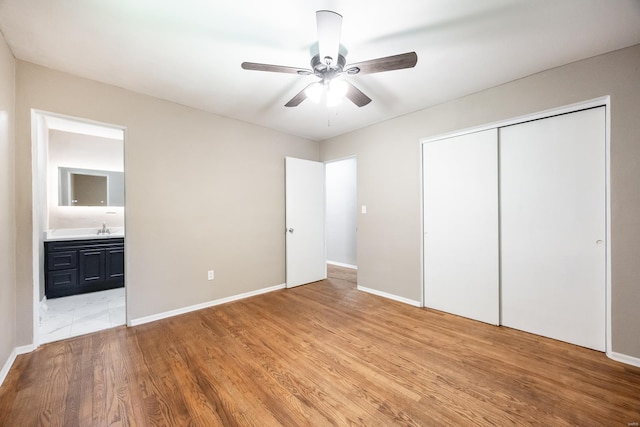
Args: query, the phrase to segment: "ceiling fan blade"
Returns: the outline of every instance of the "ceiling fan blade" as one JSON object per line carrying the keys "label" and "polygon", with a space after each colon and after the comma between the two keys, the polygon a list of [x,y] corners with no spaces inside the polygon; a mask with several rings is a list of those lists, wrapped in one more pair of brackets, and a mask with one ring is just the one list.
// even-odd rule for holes
{"label": "ceiling fan blade", "polygon": [[347,74],[369,74],[413,67],[417,64],[417,55],[414,51],[407,53],[401,54],[365,61],[348,65],[345,69]]}
{"label": "ceiling fan blade", "polygon": [[316,12],[318,39],[319,54],[320,60],[323,64],[327,64],[328,57],[330,58],[330,62],[333,66],[337,63],[340,43],[342,22],[342,16],[338,13],[326,10],[321,10]]}
{"label": "ceiling fan blade", "polygon": [[293,67],[265,64],[249,62],[242,62],[241,67],[246,70],[266,71],[271,72],[288,73],[302,75],[310,75],[314,73],[310,70]]}
{"label": "ceiling fan blade", "polygon": [[347,81],[348,88],[345,96],[354,103],[357,107],[362,107],[366,105],[371,102],[371,99],[361,91],[352,84]]}
{"label": "ceiling fan blade", "polygon": [[297,106],[303,101],[307,98],[306,89],[317,83],[312,83],[308,85],[305,88],[297,94],[289,101],[285,104],[285,107],[295,107]]}

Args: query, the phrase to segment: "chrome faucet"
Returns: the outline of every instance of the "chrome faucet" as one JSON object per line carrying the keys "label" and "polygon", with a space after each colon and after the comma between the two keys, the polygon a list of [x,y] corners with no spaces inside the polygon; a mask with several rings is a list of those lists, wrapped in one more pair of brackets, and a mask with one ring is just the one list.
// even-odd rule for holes
{"label": "chrome faucet", "polygon": [[102,227],[102,228],[98,230],[97,234],[100,235],[110,235],[110,231],[106,226],[106,222],[103,222]]}

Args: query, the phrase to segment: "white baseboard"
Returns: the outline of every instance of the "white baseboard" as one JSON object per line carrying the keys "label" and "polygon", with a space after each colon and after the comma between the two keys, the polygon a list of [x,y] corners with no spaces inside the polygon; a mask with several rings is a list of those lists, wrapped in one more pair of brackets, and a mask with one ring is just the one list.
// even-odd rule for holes
{"label": "white baseboard", "polygon": [[334,261],[326,261],[327,264],[343,267],[357,270],[359,268],[355,265],[347,264]]}
{"label": "white baseboard", "polygon": [[357,290],[369,293],[386,298],[396,301],[411,305],[417,307],[422,307],[421,302],[398,296],[384,292],[369,288],[361,286],[357,286]]}
{"label": "white baseboard", "polygon": [[1,386],[9,372],[9,371],[13,364],[18,354],[15,348],[14,349],[9,356],[9,357],[5,363],[0,371],[0,386]]}
{"label": "white baseboard", "polygon": [[626,355],[624,354],[613,352],[606,352],[607,355],[610,359],[623,363],[638,367],[640,367],[640,358],[635,357]]}
{"label": "white baseboard", "polygon": [[29,353],[35,350],[38,347],[34,344],[30,344],[28,345],[20,346],[15,349],[17,355],[19,355]]}
{"label": "white baseboard", "polygon": [[274,286],[257,290],[229,297],[219,299],[178,309],[130,320],[127,326],[135,326],[163,319],[195,311],[230,302],[282,289],[283,289],[287,286],[284,284]]}
{"label": "white baseboard", "polygon": [[28,353],[35,350],[36,346],[32,344],[30,345],[22,346],[14,348],[0,371],[0,386],[1,386],[9,372],[17,356],[23,354]]}

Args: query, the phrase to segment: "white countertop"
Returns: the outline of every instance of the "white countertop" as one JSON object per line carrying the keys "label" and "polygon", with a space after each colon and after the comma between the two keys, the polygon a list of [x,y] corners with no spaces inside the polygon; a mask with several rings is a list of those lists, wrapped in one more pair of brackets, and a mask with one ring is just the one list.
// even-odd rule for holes
{"label": "white countertop", "polygon": [[124,227],[106,227],[110,230],[110,234],[98,234],[99,228],[85,228],[63,229],[53,229],[45,231],[44,241],[79,240],[98,239],[121,238],[125,237]]}

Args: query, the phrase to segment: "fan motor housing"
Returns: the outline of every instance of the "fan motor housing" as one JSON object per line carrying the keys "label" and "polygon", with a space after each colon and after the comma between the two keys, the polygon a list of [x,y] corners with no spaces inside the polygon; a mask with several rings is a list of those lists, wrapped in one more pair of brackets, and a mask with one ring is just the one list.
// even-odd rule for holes
{"label": "fan motor housing", "polygon": [[313,56],[310,63],[312,68],[315,75],[324,80],[330,80],[341,73],[346,63],[345,57],[338,53],[338,60],[327,65],[320,60],[319,54],[315,54],[317,55]]}

